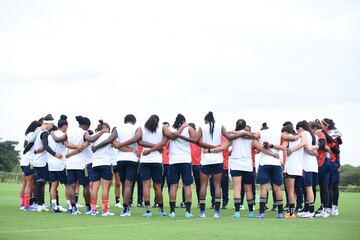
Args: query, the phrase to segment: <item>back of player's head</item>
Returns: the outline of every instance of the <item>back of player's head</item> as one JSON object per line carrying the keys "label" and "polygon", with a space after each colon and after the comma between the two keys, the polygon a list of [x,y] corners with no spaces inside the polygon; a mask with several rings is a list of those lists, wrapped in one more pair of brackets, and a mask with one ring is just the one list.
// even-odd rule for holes
{"label": "back of player's head", "polygon": [[136,122],[136,118],[133,114],[129,114],[125,116],[124,121],[125,125],[127,123],[131,123],[135,124]]}
{"label": "back of player's head", "polygon": [[247,125],[245,120],[243,119],[238,119],[236,123],[235,130],[237,131],[244,130],[246,126]]}
{"label": "back of player's head", "polygon": [[151,115],[148,120],[147,120],[145,124],[145,128],[151,132],[152,133],[156,132],[157,129],[159,124],[159,120],[160,120],[158,116],[156,115]]}
{"label": "back of player's head", "polygon": [[181,114],[178,114],[172,126],[174,129],[179,129],[182,124],[186,121],[185,117]]}
{"label": "back of player's head", "polygon": [[65,115],[61,115],[59,120],[58,121],[58,128],[62,128],[64,125],[68,125],[67,116]]}

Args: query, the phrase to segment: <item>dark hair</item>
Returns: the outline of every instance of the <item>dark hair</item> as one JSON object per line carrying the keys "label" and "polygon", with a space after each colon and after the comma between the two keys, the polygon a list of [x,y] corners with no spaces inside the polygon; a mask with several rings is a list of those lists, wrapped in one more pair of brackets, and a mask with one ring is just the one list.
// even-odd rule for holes
{"label": "dark hair", "polygon": [[213,136],[214,130],[215,120],[213,114],[210,110],[207,115],[206,115],[204,119],[209,123],[209,127],[210,133],[213,139]]}
{"label": "dark hair", "polygon": [[175,129],[179,129],[182,124],[186,121],[184,116],[182,114],[178,114],[175,120],[173,125],[171,126]]}
{"label": "dark hair", "polygon": [[68,125],[67,116],[65,115],[61,115],[59,120],[58,123],[58,128],[60,128],[65,125]]}
{"label": "dark hair", "polygon": [[54,119],[51,114],[47,114],[43,119],[43,121],[53,121]]}
{"label": "dark hair", "polygon": [[132,123],[136,124],[134,123],[136,123],[136,118],[133,114],[129,114],[125,116],[124,121],[125,124],[129,122]]}
{"label": "dark hair", "polygon": [[245,129],[246,125],[246,121],[243,119],[238,119],[236,123],[235,130],[238,131]]}
{"label": "dark hair", "polygon": [[169,122],[165,121],[161,124],[165,125],[169,125],[170,126]]}
{"label": "dark hair", "polygon": [[26,135],[31,132],[33,132],[37,129],[36,128],[41,126],[43,124],[39,121],[34,120],[34,121],[31,122],[27,129],[26,128],[25,135]]}
{"label": "dark hair", "polygon": [[189,123],[189,126],[193,128],[194,129],[196,129],[196,125],[193,123]]}
{"label": "dark hair", "polygon": [[58,130],[58,126],[57,128],[54,124],[53,126],[50,130],[50,131],[54,131]]}
{"label": "dark hair", "polygon": [[259,130],[265,130],[270,128],[268,127],[266,122],[265,121],[262,125],[261,129]]}
{"label": "dark hair", "polygon": [[310,124],[305,120],[301,121],[296,124],[296,129],[301,128],[302,128],[306,131],[307,131],[311,134],[312,140],[312,145],[315,145],[316,143],[316,138],[312,131],[311,132],[310,126],[311,128],[311,122]]}
{"label": "dark hair", "polygon": [[247,125],[246,125],[245,129],[247,126],[251,132],[251,126]]}
{"label": "dark hair", "polygon": [[291,134],[295,135],[297,134],[295,130],[294,131],[293,126],[292,124],[288,124],[284,126],[283,127],[281,131],[282,132],[287,132]]}
{"label": "dark hair", "polygon": [[95,130],[95,132],[101,131],[105,126],[107,128],[110,129],[110,125],[102,120],[99,120],[99,124]]}
{"label": "dark hair", "polygon": [[85,125],[89,127],[90,127],[91,123],[89,119],[90,118],[84,117],[83,118],[80,114],[79,116],[76,116],[75,119],[77,120],[79,125]]}
{"label": "dark hair", "polygon": [[283,127],[287,126],[288,125],[294,126],[293,125],[291,121],[287,121],[283,123]]}
{"label": "dark hair", "polygon": [[320,122],[316,121],[313,121],[309,123],[310,128],[322,129],[322,126]]}
{"label": "dark hair", "polygon": [[90,135],[93,135],[95,133],[91,130],[89,129],[87,130]]}
{"label": "dark hair", "polygon": [[321,121],[326,124],[329,129],[334,129],[335,125],[335,124],[332,119],[326,118],[325,118]]}
{"label": "dark hair", "polygon": [[159,124],[159,120],[160,120],[158,116],[156,115],[151,115],[149,119],[147,120],[145,124],[145,128],[149,130],[152,133],[156,132],[157,129]]}

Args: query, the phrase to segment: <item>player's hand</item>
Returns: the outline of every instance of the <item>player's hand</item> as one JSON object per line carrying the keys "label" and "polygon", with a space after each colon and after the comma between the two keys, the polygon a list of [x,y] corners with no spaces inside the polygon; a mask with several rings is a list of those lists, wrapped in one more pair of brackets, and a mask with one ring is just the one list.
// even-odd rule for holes
{"label": "player's hand", "polygon": [[64,156],[60,153],[56,153],[55,156],[57,159],[62,159],[63,157]]}

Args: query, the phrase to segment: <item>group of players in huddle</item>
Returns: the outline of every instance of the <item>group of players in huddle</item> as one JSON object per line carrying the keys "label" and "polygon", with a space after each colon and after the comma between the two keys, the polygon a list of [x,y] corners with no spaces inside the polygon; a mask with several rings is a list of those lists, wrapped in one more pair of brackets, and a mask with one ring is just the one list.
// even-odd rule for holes
{"label": "group of players in huddle", "polygon": [[[138,206],[145,206],[144,217],[151,217],[150,194],[151,184],[154,189],[156,206],[161,216],[175,217],[176,202],[180,179],[183,198],[181,205],[186,209],[185,217],[192,217],[192,185],[195,179],[197,199],[197,205],[200,209],[199,218],[206,217],[205,205],[209,178],[215,218],[220,218],[221,196],[223,196],[223,209],[227,207],[228,199],[228,177],[231,176],[233,186],[234,218],[239,218],[245,196],[248,204],[248,218],[264,218],[267,205],[269,185],[272,187],[274,207],[278,211],[277,218],[303,218],[324,217],[338,215],[340,152],[339,147],[342,143],[340,132],[335,127],[335,123],[327,118],[308,122],[304,120],[294,125],[289,121],[284,123],[281,132],[272,130],[264,123],[260,131],[254,133],[243,118],[236,121],[234,130],[228,131],[222,124],[215,124],[213,113],[209,111],[204,118],[204,124],[196,128],[194,123],[187,123],[184,115],[178,114],[172,126],[166,122],[161,124],[158,115],[151,115],[143,126],[138,126],[135,116],[131,114],[125,116],[124,123],[111,129],[109,124],[101,120],[93,133],[90,129],[91,122],[88,118],[81,116],[76,117],[79,126],[68,129],[67,117],[62,114],[55,127],[54,120],[51,114],[31,123],[25,133],[26,137],[23,154],[20,163],[24,176],[20,196],[21,209],[28,211],[48,211],[44,201],[46,181],[50,183],[50,191],[51,207],[53,212],[65,211],[74,214],[80,214],[78,200],[79,187],[83,186],[83,195],[86,206],[86,215],[97,215],[98,191],[102,185],[102,216],[114,215],[109,209],[109,190],[115,177],[115,188],[116,204],[120,207],[119,198],[122,194],[123,201],[120,217],[130,217],[135,182],[138,187]],[[58,188],[61,183],[65,185],[65,195],[68,207],[64,210],[59,203]],[[165,179],[167,180],[170,211],[168,215],[164,210],[163,189]],[[255,195],[255,183],[260,184],[259,213],[254,215]],[[320,189],[320,208],[315,212],[316,186]],[[286,206],[284,207],[281,187],[285,182]],[[255,161],[255,154],[259,154],[259,164],[256,172]],[[122,190],[120,194],[120,183]]]}

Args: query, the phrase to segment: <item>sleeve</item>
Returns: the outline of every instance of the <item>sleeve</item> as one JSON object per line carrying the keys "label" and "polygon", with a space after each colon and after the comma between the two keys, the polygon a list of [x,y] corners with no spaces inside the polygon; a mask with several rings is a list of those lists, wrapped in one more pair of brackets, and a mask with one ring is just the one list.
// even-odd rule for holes
{"label": "sleeve", "polygon": [[326,145],[325,139],[323,138],[322,138],[318,140],[319,149],[324,149]]}
{"label": "sleeve", "polygon": [[40,137],[42,141],[42,144],[45,150],[53,156],[55,157],[56,153],[49,147],[48,142],[48,136],[49,136],[48,132],[43,132]]}

